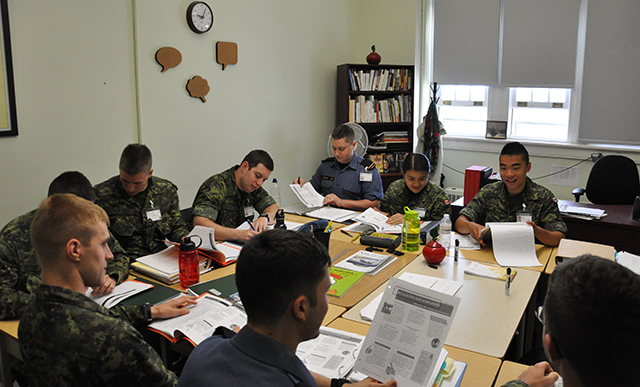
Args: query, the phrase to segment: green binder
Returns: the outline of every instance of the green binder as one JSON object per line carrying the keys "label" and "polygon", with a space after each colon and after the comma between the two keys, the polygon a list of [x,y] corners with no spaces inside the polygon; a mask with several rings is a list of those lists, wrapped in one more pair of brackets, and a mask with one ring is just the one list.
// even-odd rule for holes
{"label": "green binder", "polygon": [[190,286],[188,289],[192,292],[198,295],[208,292],[222,298],[228,299],[233,294],[237,293],[237,289],[235,281],[235,274],[232,274],[225,277],[208,281],[194,285]]}
{"label": "green binder", "polygon": [[144,291],[128,298],[120,302],[119,304],[128,306],[137,305],[148,303],[152,305],[156,305],[166,301],[178,295],[182,294],[181,290],[174,289],[161,284],[138,277],[134,280],[138,281],[153,284],[153,288]]}

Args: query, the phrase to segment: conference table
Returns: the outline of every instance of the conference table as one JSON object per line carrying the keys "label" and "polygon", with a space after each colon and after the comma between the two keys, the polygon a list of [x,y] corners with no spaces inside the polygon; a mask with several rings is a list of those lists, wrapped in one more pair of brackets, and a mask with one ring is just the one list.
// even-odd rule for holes
{"label": "conference table", "polygon": [[[603,209],[607,215],[600,219],[586,220],[563,214],[562,217],[568,228],[566,238],[614,246],[617,251],[625,251],[635,254],[640,255],[640,244],[636,242],[640,234],[640,221],[636,220],[632,218],[632,205],[604,205],[566,200],[558,200],[558,204],[561,209],[563,206],[578,207],[582,207],[592,209]],[[461,198],[452,203],[452,220],[454,224],[460,211],[464,206],[464,198]]]}
{"label": "conference table", "polygon": [[[491,386],[497,374],[501,364],[500,359],[466,350],[450,346],[445,344],[444,347],[449,352],[448,356],[455,360],[467,363],[467,367],[462,379],[460,387],[484,387]],[[342,318],[340,318],[329,324],[329,327],[366,336],[369,329],[369,325]]]}
{"label": "conference table", "polygon": [[[509,295],[505,295],[505,282],[466,274],[463,271],[474,261],[496,264],[490,248],[486,247],[479,251],[461,250],[464,258],[459,258],[457,264],[450,255],[435,269],[431,268],[423,258],[414,260],[396,274],[397,278],[405,272],[413,273],[462,282],[463,284],[456,294],[461,300],[452,326],[445,343],[451,346],[499,358],[504,357],[531,299],[535,292],[538,280],[548,261],[553,249],[545,246],[536,246],[537,256],[543,266],[530,268],[517,268],[517,275],[512,283]],[[370,324],[360,317],[360,311],[386,289],[386,281],[344,314],[342,318],[365,324]]]}
{"label": "conference table", "polygon": [[566,236],[569,239],[598,243],[612,246],[618,251],[625,251],[635,254],[640,255],[640,243],[637,242],[640,235],[640,221],[636,220],[632,218],[632,205],[601,205],[563,200],[558,201],[560,208],[565,205],[570,206],[604,210],[606,215],[600,219],[594,220],[585,220],[563,214],[563,219],[567,225],[568,229]]}

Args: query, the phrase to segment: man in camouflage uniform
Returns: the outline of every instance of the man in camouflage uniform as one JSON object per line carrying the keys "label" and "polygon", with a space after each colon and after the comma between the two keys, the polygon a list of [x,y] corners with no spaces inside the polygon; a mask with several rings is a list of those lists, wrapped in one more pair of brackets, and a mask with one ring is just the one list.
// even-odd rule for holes
{"label": "man in camouflage uniform", "polygon": [[380,203],[380,211],[390,216],[388,224],[401,224],[404,214],[404,207],[406,206],[418,212],[420,219],[425,220],[441,220],[445,214],[450,214],[451,208],[450,202],[444,190],[428,180],[430,168],[430,162],[424,154],[416,153],[410,153],[403,162],[403,179],[392,182],[387,189]]}
{"label": "man in camouflage uniform", "polygon": [[179,200],[177,192],[178,188],[169,181],[152,175],[152,156],[150,150],[143,144],[130,144],[123,150],[120,160],[119,168],[120,174],[95,186],[97,198],[96,203],[108,213],[111,225],[110,230],[123,248],[135,258],[151,254],[163,250],[166,246],[163,240],[167,239],[174,242],[180,242],[184,236],[188,235],[189,231],[180,213]]}
{"label": "man in camouflage uniform", "polygon": [[534,236],[544,244],[550,246],[557,246],[567,231],[567,227],[562,219],[557,204],[557,200],[551,191],[529,179],[526,175],[532,168],[527,150],[519,142],[513,142],[505,145],[501,151],[500,160],[500,169],[501,181],[483,187],[460,213],[455,225],[457,231],[463,234],[469,234],[482,245],[485,245],[480,235],[486,222],[515,222],[519,218],[534,227]]}
{"label": "man in camouflage uniform", "polygon": [[[245,242],[254,235],[265,230],[269,222],[275,221],[275,213],[278,209],[278,205],[262,186],[269,177],[274,168],[274,163],[268,153],[262,150],[254,150],[245,156],[241,164],[213,176],[204,181],[200,187],[193,202],[191,215],[194,225],[200,225],[214,228],[216,240],[234,240]],[[260,214],[259,218],[252,223],[255,229],[241,230],[235,229],[246,221],[254,219],[254,209]]]}
{"label": "man in camouflage uniform", "polygon": [[[382,181],[378,170],[372,161],[365,160],[355,152],[356,146],[354,127],[364,131],[360,125],[353,123],[344,123],[334,129],[331,136],[331,143],[334,156],[323,160],[310,181],[315,190],[325,197],[322,204],[364,211],[368,208],[378,206],[383,195]],[[296,178],[293,183],[302,185],[306,182],[302,178]]]}
{"label": "man in camouflage uniform", "polygon": [[524,371],[516,380],[507,383],[502,387],[552,387],[560,374],[563,387],[626,386],[640,386],[640,334],[637,329],[640,318],[640,277],[632,271],[616,262],[587,254],[567,261],[557,266],[550,276],[544,304],[538,309],[537,316],[543,325],[542,342],[544,351],[549,362],[543,361]]}
{"label": "man in camouflage uniform", "polygon": [[45,199],[36,213],[31,228],[33,246],[42,270],[42,282],[35,291],[34,298],[25,311],[19,325],[20,349],[31,380],[35,385],[68,386],[176,386],[177,377],[165,368],[160,358],[134,326],[142,327],[154,318],[166,318],[189,313],[183,306],[195,303],[195,297],[182,297],[157,306],[142,305],[129,307],[117,306],[108,310],[84,295],[85,287],[99,287],[102,283],[108,260],[113,258],[107,243],[110,237],[107,214],[97,205],[71,194],[56,194]]}
{"label": "man in camouflage uniform", "polygon": [[[30,229],[36,210],[33,210],[9,222],[0,233],[0,320],[16,319],[21,317],[34,291],[40,283],[41,270],[31,243]],[[101,287],[95,289],[95,294],[99,295],[111,292],[115,286],[127,278],[129,269],[129,258],[115,239],[112,236],[108,244],[115,258],[108,263],[104,281]],[[65,172],[52,181],[49,187],[48,196],[58,193],[71,193],[91,201],[95,200],[95,195],[92,185],[82,173],[73,171],[74,172]]]}

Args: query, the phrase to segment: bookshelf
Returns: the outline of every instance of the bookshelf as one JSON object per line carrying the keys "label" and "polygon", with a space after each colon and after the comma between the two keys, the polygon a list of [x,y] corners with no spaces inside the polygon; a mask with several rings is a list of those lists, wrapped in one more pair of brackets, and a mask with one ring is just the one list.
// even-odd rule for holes
{"label": "bookshelf", "polygon": [[373,160],[379,166],[384,189],[392,182],[402,177],[400,166],[405,154],[413,151],[414,122],[413,118],[414,104],[414,65],[382,65],[344,64],[337,67],[337,104],[336,125],[346,122],[356,122],[366,130],[369,140],[367,155],[362,155]]}

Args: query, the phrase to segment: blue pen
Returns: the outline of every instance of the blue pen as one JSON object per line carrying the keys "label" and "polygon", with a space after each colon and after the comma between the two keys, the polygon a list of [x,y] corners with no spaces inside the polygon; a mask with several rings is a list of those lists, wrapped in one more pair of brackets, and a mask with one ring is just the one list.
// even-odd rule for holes
{"label": "blue pen", "polygon": [[257,232],[257,231],[251,221],[252,220],[247,219],[247,221],[250,226],[252,230]]}

